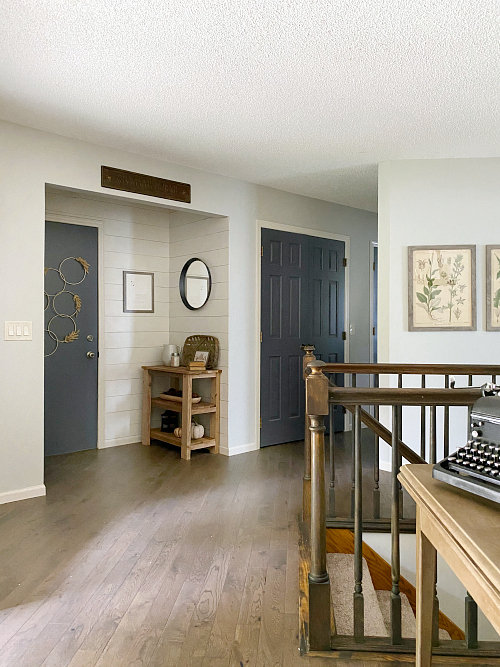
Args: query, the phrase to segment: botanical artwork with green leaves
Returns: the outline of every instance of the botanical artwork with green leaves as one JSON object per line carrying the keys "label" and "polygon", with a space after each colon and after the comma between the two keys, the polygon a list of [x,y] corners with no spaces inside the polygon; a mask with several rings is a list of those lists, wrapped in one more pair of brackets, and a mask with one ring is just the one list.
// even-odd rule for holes
{"label": "botanical artwork with green leaves", "polygon": [[475,329],[475,247],[443,246],[439,247],[410,247],[409,260],[410,264],[409,309],[410,320],[409,325],[410,330]]}
{"label": "botanical artwork with green leaves", "polygon": [[500,330],[500,246],[487,246],[487,288],[488,292],[487,307],[487,330]]}

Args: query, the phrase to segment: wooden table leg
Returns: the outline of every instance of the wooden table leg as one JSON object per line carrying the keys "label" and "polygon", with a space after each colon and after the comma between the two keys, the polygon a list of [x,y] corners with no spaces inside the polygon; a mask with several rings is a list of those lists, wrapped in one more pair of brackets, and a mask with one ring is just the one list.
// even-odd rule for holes
{"label": "wooden table leg", "polygon": [[191,451],[190,447],[191,441],[192,402],[192,377],[189,375],[182,375],[182,418],[181,455],[181,459],[189,460],[191,456]]}
{"label": "wooden table leg", "polygon": [[143,393],[142,416],[142,444],[150,446],[151,413],[151,386],[152,378],[150,372],[147,370],[143,370]]}
{"label": "wooden table leg", "polygon": [[210,413],[210,437],[215,438],[215,447],[210,450],[218,455],[220,446],[220,373],[216,373],[215,377],[211,379],[211,403],[215,404],[216,408],[216,413]]}
{"label": "wooden table leg", "polygon": [[416,553],[417,570],[416,575],[416,667],[430,667],[432,659],[432,638],[434,593],[436,566],[436,550],[421,530],[421,523],[420,510],[417,506]]}

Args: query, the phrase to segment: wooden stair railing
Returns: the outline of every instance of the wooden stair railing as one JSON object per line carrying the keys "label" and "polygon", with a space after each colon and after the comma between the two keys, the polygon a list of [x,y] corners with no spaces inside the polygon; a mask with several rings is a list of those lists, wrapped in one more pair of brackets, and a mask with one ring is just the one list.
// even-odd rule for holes
{"label": "wooden stair railing", "polygon": [[[354,527],[355,585],[353,593],[354,633],[351,644],[364,651],[381,651],[382,641],[364,637],[364,615],[362,569],[362,534],[366,527],[362,510],[362,467],[361,424],[365,423],[380,438],[390,442],[392,449],[391,494],[391,572],[392,578],[390,642],[386,647],[388,651],[411,652],[411,645],[401,637],[400,559],[400,544],[402,492],[397,477],[403,457],[412,462],[423,462],[426,452],[425,429],[426,407],[430,413],[429,459],[434,463],[437,455],[437,406],[444,406],[444,455],[448,455],[449,441],[449,407],[454,406],[471,406],[481,396],[481,388],[472,386],[474,375],[489,375],[494,382],[500,373],[500,366],[472,365],[418,365],[414,366],[385,364],[326,364],[320,360],[309,360],[314,357],[312,345],[305,349],[304,372],[306,383],[306,430],[304,488],[304,521],[309,525],[310,547],[310,565],[308,575],[309,618],[308,629],[309,650],[326,651],[335,647],[331,624],[330,584],[326,564],[326,499],[324,417],[330,415],[330,438],[331,470],[333,466],[335,444],[331,406],[335,404],[343,405],[353,413],[353,464],[352,469],[353,491],[352,523]],[[425,432],[420,456],[401,442],[403,406],[422,406],[421,427]],[[478,648],[464,646],[457,651],[456,643],[448,648],[445,641],[438,650],[438,600],[435,596],[435,649],[441,654],[476,656],[485,657],[500,647],[479,644]],[[398,387],[366,387],[358,387],[356,379],[358,373],[398,375]],[[332,385],[325,374],[337,374],[345,372],[353,374],[349,388]],[[378,419],[380,406],[392,406],[392,432],[382,425]],[[445,374],[445,386],[441,388],[426,387],[425,376]],[[403,387],[403,374],[422,375],[421,387]],[[468,375],[468,386],[457,389],[453,388],[452,375]],[[362,409],[362,405],[375,406],[374,417]],[[345,637],[338,647],[350,645]],[[374,473],[375,486],[378,482],[378,475]],[[330,482],[334,479],[334,470]]]}

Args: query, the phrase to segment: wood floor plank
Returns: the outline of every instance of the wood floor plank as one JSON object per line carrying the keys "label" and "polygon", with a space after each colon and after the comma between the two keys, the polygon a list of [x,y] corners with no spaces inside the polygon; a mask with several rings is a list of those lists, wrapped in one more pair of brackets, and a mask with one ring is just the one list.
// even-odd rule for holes
{"label": "wood floor plank", "polygon": [[256,666],[261,667],[277,667],[283,664],[284,607],[285,603],[286,569],[286,550],[271,552],[266,578],[262,615],[261,631],[259,637],[259,645]]}
{"label": "wood floor plank", "polygon": [[235,629],[233,644],[229,662],[229,667],[241,667],[241,663],[246,667],[252,667],[256,664],[262,616],[264,593],[266,586],[266,569],[248,568],[238,619]]}
{"label": "wood floor plank", "polygon": [[298,521],[302,491],[302,449],[299,443],[290,443],[230,458],[201,451],[194,452],[190,461],[181,461],[176,448],[155,443],[148,448],[137,445],[52,457],[46,461],[47,497],[0,506],[0,667],[272,667],[321,667],[329,661],[299,657],[297,633],[297,603]]}

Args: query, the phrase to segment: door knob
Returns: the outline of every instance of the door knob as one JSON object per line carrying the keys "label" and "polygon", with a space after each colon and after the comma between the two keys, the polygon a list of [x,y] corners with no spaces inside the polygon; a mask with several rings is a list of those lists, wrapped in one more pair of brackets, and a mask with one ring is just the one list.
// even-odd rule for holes
{"label": "door knob", "polygon": [[95,353],[91,351],[88,351],[86,355],[89,359],[93,359],[95,357]]}

